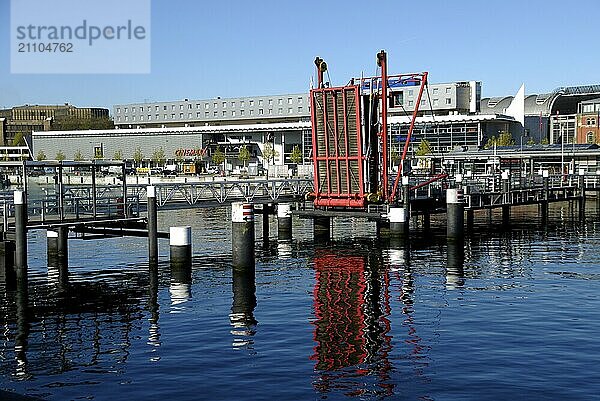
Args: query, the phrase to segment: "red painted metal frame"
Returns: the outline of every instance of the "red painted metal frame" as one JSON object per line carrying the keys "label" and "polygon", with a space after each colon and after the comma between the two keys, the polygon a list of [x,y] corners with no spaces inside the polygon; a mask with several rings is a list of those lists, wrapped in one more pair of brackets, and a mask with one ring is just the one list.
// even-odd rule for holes
{"label": "red painted metal frame", "polygon": [[[314,205],[322,207],[345,207],[360,208],[365,207],[365,198],[363,164],[360,104],[360,97],[358,84],[340,87],[311,89],[311,96],[312,120],[313,154],[315,196]],[[357,155],[350,155],[350,140],[355,140],[349,136],[349,128],[347,110],[348,105],[347,100],[349,91],[353,92],[356,111],[356,137]],[[323,104],[324,149],[319,149],[317,134],[317,120],[316,103],[319,96]],[[333,144],[330,143],[328,121],[328,110],[327,99],[330,95],[332,99],[334,120],[333,125]],[[358,192],[352,193],[350,162],[356,161],[358,173]],[[339,131],[338,116],[339,112],[343,112],[344,155],[340,155],[338,136]],[[331,162],[335,165],[336,188],[332,188],[332,181]],[[341,183],[341,168],[345,163],[346,183]],[[319,172],[319,162],[325,162],[325,177]],[[343,110],[338,110],[337,101],[337,96],[342,96]],[[321,189],[320,182],[323,177],[327,186]]]}
{"label": "red painted metal frame", "polygon": [[[414,127],[424,89],[427,84],[428,73],[424,72],[420,74],[422,78],[419,92],[413,113],[410,124],[402,155],[400,161],[400,165],[399,172],[404,172],[402,171],[408,148]],[[398,185],[402,174],[398,174],[396,177],[390,198],[390,202],[394,202],[397,192]]]}

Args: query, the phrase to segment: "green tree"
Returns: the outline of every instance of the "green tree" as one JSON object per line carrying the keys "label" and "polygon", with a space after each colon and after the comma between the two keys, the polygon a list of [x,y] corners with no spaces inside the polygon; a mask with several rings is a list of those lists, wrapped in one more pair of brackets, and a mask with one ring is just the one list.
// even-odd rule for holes
{"label": "green tree", "polygon": [[303,157],[302,152],[299,146],[300,145],[295,145],[290,156],[290,161],[293,163],[299,164],[302,163]]}
{"label": "green tree", "polygon": [[277,157],[279,156],[279,152],[275,150],[272,144],[267,142],[264,146],[263,151],[263,158],[268,162],[269,162],[273,160]]}
{"label": "green tree", "polygon": [[219,165],[225,162],[225,155],[219,146],[217,148],[213,154],[212,155],[212,160],[213,164],[218,165]]}
{"label": "green tree", "polygon": [[490,137],[487,142],[484,146],[485,149],[493,148],[494,146],[498,147],[505,146],[512,146],[516,144],[512,136],[509,132],[501,131],[498,137],[494,136]]}
{"label": "green tree", "polygon": [[116,150],[113,156],[113,160],[123,160],[122,150]]}
{"label": "green tree", "polygon": [[107,117],[101,117],[83,118],[72,116],[68,116],[68,117],[60,119],[54,124],[53,129],[61,131],[72,130],[89,130],[110,129],[114,129],[114,124],[113,120]]}
{"label": "green tree", "polygon": [[39,161],[43,161],[47,159],[46,154],[41,150],[37,152],[36,156],[36,160]]}
{"label": "green tree", "polygon": [[74,153],[74,157],[73,160],[76,161],[83,161],[84,159],[84,158],[81,151],[79,149]]}
{"label": "green tree", "polygon": [[21,132],[17,132],[14,137],[12,141],[12,146],[24,146],[26,145],[25,140],[25,133]]}
{"label": "green tree", "polygon": [[153,152],[152,156],[152,160],[155,164],[160,166],[164,165],[164,164],[166,160],[165,153],[162,147],[160,147]]}
{"label": "green tree", "polygon": [[56,155],[55,158],[57,161],[61,161],[65,160],[66,157],[63,151],[61,150],[59,150]]}
{"label": "green tree", "polygon": [[416,156],[423,156],[429,154],[433,153],[432,152],[431,146],[429,141],[425,139],[422,139],[419,144],[415,152]]}
{"label": "green tree", "polygon": [[238,159],[242,162],[243,162],[244,167],[246,167],[246,163],[249,161],[250,157],[250,152],[247,147],[248,146],[241,146],[239,150],[238,157]]}
{"label": "green tree", "polygon": [[133,154],[133,158],[136,164],[138,167],[144,158],[143,152],[141,151],[140,147],[137,147],[134,152]]}

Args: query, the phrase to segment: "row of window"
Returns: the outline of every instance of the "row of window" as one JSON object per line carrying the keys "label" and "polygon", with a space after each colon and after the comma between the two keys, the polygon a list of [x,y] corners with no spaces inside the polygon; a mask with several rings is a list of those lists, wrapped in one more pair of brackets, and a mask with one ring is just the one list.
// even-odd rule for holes
{"label": "row of window", "polygon": [[[235,108],[239,102],[239,107],[246,107],[246,100],[241,100],[239,101],[216,101],[212,102],[212,108],[217,109],[220,104],[222,108],[227,108],[229,103],[231,108]],[[144,113],[145,111],[150,112],[152,111],[152,107],[154,107],[154,111],[160,111],[161,106],[157,105],[152,106],[139,106],[139,112]],[[259,107],[266,105],[264,99],[258,99],[257,103]],[[284,103],[284,98],[278,98],[276,103],[281,107]],[[249,107],[254,107],[255,103],[255,100],[251,99],[247,101]],[[287,105],[293,105],[293,97],[287,97]],[[211,103],[207,102],[203,104],[204,109],[211,109]],[[303,104],[303,97],[297,97],[297,104]],[[274,99],[267,99],[268,106],[273,106]],[[184,104],[178,104],[180,112],[185,109]],[[177,106],[173,104],[169,106],[171,111],[176,110]],[[202,103],[196,103],[196,109],[202,109]],[[189,103],[186,108],[189,110],[193,109],[193,104]],[[166,105],[162,105],[162,110],[167,112],[168,106]],[[131,112],[136,112],[137,106],[131,106]],[[129,107],[124,107],[123,109],[124,113],[129,113]],[[117,106],[116,111],[117,115],[121,113],[121,108]]]}
{"label": "row of window", "polygon": [[[204,114],[204,118],[210,118],[211,116],[211,112],[205,111]],[[279,107],[277,111],[279,115],[284,115],[284,109]],[[286,110],[288,114],[294,114],[294,109],[290,107]],[[265,109],[258,109],[258,115],[265,115]],[[220,113],[222,117],[228,117],[228,112],[224,110]],[[237,117],[236,110],[232,110],[230,114],[231,117]],[[302,113],[304,108],[300,105],[297,109],[297,113]],[[241,117],[245,116],[245,110],[239,110],[239,116]],[[273,115],[273,109],[268,109],[266,115]],[[213,111],[212,117],[219,117],[218,111]],[[152,121],[152,115],[148,113],[146,121]],[[186,118],[190,119],[194,118],[192,113],[188,113]],[[196,118],[202,118],[201,112],[196,112]],[[138,121],[144,121],[144,115],[139,115]],[[171,112],[170,118],[175,120],[176,114]],[[167,114],[163,114],[163,120],[169,119],[169,115]],[[254,110],[250,109],[249,112],[249,116],[254,116]],[[184,119],[184,113],[179,113],[179,119]],[[155,120],[160,120],[160,114],[155,114]],[[129,121],[129,116],[123,116],[123,121]],[[136,115],[131,116],[131,121],[136,121]],[[122,116],[117,116],[117,122],[122,121]]]}
{"label": "row of window", "polygon": [[[412,107],[414,106],[414,100],[410,99],[405,102],[404,97],[402,92],[393,95],[393,102],[392,107],[399,107],[403,106]],[[440,99],[436,98],[432,98],[432,105],[437,108],[440,104]],[[445,98],[445,105],[452,105],[452,98]],[[421,107],[426,106],[427,102],[425,98],[422,98],[420,104]]]}

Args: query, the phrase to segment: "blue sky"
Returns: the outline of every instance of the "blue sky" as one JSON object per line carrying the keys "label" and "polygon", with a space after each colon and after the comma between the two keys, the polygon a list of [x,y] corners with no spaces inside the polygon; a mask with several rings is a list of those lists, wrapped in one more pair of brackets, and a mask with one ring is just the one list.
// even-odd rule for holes
{"label": "blue sky", "polygon": [[[481,80],[484,97],[515,94],[522,82],[526,84],[526,93],[548,92],[559,86],[600,83],[596,27],[600,1],[585,0],[572,3],[549,0],[518,1],[424,0],[418,2],[394,1],[244,1],[152,0],[152,47],[151,73],[135,75],[113,74],[94,75],[10,74],[9,52],[10,0],[0,0],[0,108],[23,104],[58,104],[66,102],[81,106],[100,106],[110,108],[117,103],[292,93],[307,91],[314,70],[313,59],[318,55],[327,61],[333,85],[345,84],[351,76],[372,75],[375,71],[375,54],[382,48],[388,52],[390,73],[429,71],[431,83],[463,80]],[[102,2],[90,1],[90,7],[101,7]]]}

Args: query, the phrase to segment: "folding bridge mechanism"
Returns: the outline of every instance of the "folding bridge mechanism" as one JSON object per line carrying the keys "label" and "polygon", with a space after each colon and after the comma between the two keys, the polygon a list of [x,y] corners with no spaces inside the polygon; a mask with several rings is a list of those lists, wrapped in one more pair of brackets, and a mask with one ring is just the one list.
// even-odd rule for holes
{"label": "folding bridge mechanism", "polygon": [[[408,175],[408,169],[404,168],[408,147],[423,93],[427,80],[427,72],[387,76],[387,59],[386,54],[383,50],[377,54],[377,63],[381,70],[381,75],[376,77],[353,79],[344,87],[331,87],[323,82],[323,73],[328,69],[326,64],[320,57],[315,59],[318,77],[318,87],[310,90],[314,177],[314,204],[315,208],[362,209],[373,203],[392,203],[397,199],[398,185],[401,175]],[[400,159],[399,172],[392,181],[392,171],[387,124],[388,109],[392,103],[389,88],[411,86],[419,89],[408,133]]]}

